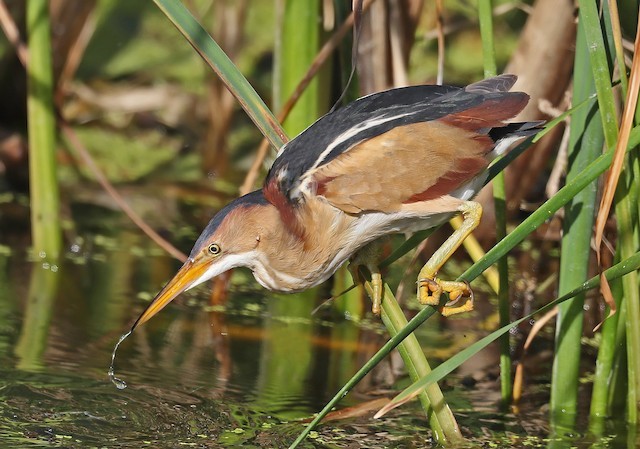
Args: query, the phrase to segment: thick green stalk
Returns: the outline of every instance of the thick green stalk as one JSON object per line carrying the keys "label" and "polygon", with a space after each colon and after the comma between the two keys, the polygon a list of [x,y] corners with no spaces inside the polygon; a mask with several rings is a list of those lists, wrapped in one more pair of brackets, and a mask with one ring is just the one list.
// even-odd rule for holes
{"label": "thick green stalk", "polygon": [[492,0],[478,0],[478,7],[479,21],[483,52],[483,65],[485,79],[497,75],[497,70],[495,58],[495,52],[493,36],[493,23]]}
{"label": "thick green stalk", "polygon": [[[579,295],[560,306],[556,326],[556,349],[553,367],[550,404],[552,420],[563,414],[574,417],[577,410],[577,402],[581,339],[582,335],[584,295]],[[597,184],[592,182],[565,205],[565,216],[560,267],[559,295],[563,294],[587,279],[591,236],[594,218]],[[598,113],[591,114],[586,109],[575,112],[570,125],[569,162],[567,177],[567,183],[573,181],[585,167],[589,165],[601,152],[603,141],[602,125]],[[573,101],[577,103],[589,97],[594,89],[594,81],[591,74],[585,30],[588,25],[582,18],[581,8],[577,34],[574,79]],[[566,417],[561,420],[567,423]]]}
{"label": "thick green stalk", "polygon": [[[627,315],[626,320],[628,385],[627,419],[629,423],[639,424],[640,392],[640,298],[638,271],[634,271],[622,278],[623,296],[626,306]],[[629,189],[626,184],[628,172],[622,174],[616,193],[617,204],[615,209],[618,225],[618,243],[622,260],[635,252],[637,245],[634,236],[631,215],[631,206],[629,196]]]}
{"label": "thick green stalk", "polygon": [[31,222],[34,252],[41,257],[55,260],[59,255],[62,242],[59,215],[59,194],[57,181],[55,152],[56,148],[55,121],[53,98],[53,81],[49,9],[49,2],[37,0],[29,0],[26,7],[29,59],[27,66],[28,94],[27,102],[28,118],[29,158],[31,209]]}
{"label": "thick green stalk", "polygon": [[[501,337],[499,342],[500,348],[500,369],[501,391],[501,398],[503,406],[510,404],[512,399],[512,372],[511,374],[512,363],[510,347],[510,334],[506,334]],[[499,283],[498,298],[499,326],[502,327],[506,325],[510,322],[508,259],[506,255],[498,260]],[[506,197],[504,173],[500,173],[493,181],[493,188],[496,226],[496,240],[499,241],[506,237]]]}
{"label": "thick green stalk", "polygon": [[[620,317],[620,308],[619,299],[622,293],[622,286],[619,279],[611,283],[612,295],[617,301],[618,313],[606,319],[602,326],[600,347],[599,347],[594,374],[593,387],[590,408],[590,428],[595,424],[600,424],[603,417],[609,416],[609,411],[608,407],[611,382],[611,376],[615,358],[619,352],[617,335],[618,325],[618,321]],[[620,252],[618,248],[616,255],[615,263],[620,262]]]}
{"label": "thick green stalk", "polygon": [[[478,5],[479,19],[483,50],[484,77],[488,78],[497,75],[497,70],[495,58],[495,50],[493,36],[492,0],[479,0]],[[504,172],[501,171],[493,180],[493,189],[496,229],[496,238],[498,242],[506,236],[506,193]],[[510,403],[512,391],[511,382],[511,369],[512,363],[510,351],[510,338],[507,334],[500,338],[500,371],[502,404],[506,405]],[[508,266],[508,260],[506,255],[498,260],[499,285],[498,298],[500,326],[508,324],[510,320]]]}
{"label": "thick green stalk", "polygon": [[[268,319],[265,325],[269,333],[273,335],[272,341],[283,341],[287,344],[272,345],[270,341],[264,342],[264,356],[261,361],[260,389],[257,402],[266,404],[273,403],[273,396],[303,396],[305,382],[312,368],[313,336],[315,329],[307,324],[282,323],[282,316],[295,320],[309,318],[314,307],[313,298],[317,297],[317,290],[313,289],[300,294],[307,298],[296,301],[281,297],[274,298],[268,303],[269,316],[281,319]],[[320,25],[320,9],[319,0],[301,2],[293,0],[283,0],[279,26],[275,69],[278,75],[274,84],[274,99],[286,100],[297,85],[321,46]],[[285,133],[294,136],[315,121],[327,109],[322,106],[323,90],[320,81],[317,77],[307,88],[284,124]]]}
{"label": "thick green stalk", "polygon": [[[419,397],[422,406],[426,413],[437,441],[442,444],[454,444],[463,441],[458,425],[437,383],[433,383],[422,392]],[[414,334],[410,334],[398,348],[411,379],[414,382],[427,375],[432,370],[417,339]],[[398,334],[400,330],[406,327],[408,323],[390,288],[385,283],[382,305],[382,320],[392,337]]]}
{"label": "thick green stalk", "polygon": [[[286,101],[306,74],[308,68],[312,63],[322,44],[322,32],[320,26],[320,0],[310,0],[302,2],[297,0],[281,0],[283,4],[281,23],[278,39],[275,65],[276,72],[274,87],[275,110],[280,109],[280,105]],[[330,80],[326,75],[330,67],[326,66],[309,84],[285,121],[284,126],[287,133],[292,136],[297,135],[328,110],[329,104]]]}
{"label": "thick green stalk", "polygon": [[[580,16],[585,22],[586,36],[593,75],[596,85],[605,139],[607,148],[612,149],[616,147],[618,136],[618,124],[614,97],[611,87],[610,73],[599,23],[597,5],[593,2],[583,0],[580,4]],[[640,404],[640,329],[638,325],[640,318],[640,293],[638,289],[638,275],[636,271],[622,279],[623,297],[627,310],[627,318],[626,322],[628,383],[627,401],[628,421],[637,424],[639,417],[638,407]],[[637,247],[634,225],[633,210],[638,206],[632,203],[629,191],[635,189],[629,186],[633,181],[629,164],[627,169],[621,176],[617,186],[615,208],[618,227],[618,242],[622,259],[633,253]]]}

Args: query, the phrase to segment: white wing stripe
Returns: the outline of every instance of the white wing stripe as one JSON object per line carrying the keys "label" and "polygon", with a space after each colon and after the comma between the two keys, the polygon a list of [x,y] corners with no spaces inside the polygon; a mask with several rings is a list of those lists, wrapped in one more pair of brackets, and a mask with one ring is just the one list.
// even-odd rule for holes
{"label": "white wing stripe", "polygon": [[402,114],[390,116],[391,117],[383,117],[373,120],[366,120],[344,132],[340,135],[329,145],[325,149],[318,157],[315,163],[310,168],[307,173],[322,164],[325,159],[337,146],[355,136],[366,130],[384,123],[402,118],[416,113],[416,111]]}

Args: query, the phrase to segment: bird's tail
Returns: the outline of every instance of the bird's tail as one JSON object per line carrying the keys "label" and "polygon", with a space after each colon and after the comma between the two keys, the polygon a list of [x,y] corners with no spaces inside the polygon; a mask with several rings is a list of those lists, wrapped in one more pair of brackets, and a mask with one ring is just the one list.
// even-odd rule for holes
{"label": "bird's tail", "polygon": [[493,150],[489,154],[490,159],[504,154],[509,147],[518,140],[537,134],[542,128],[545,123],[544,121],[533,121],[529,122],[524,122],[508,123],[504,126],[492,128],[489,132],[489,135],[495,143]]}

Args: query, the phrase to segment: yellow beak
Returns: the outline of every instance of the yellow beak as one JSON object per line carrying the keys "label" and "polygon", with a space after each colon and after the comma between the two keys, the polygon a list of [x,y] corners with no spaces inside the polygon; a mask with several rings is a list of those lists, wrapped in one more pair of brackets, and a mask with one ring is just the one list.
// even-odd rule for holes
{"label": "yellow beak", "polygon": [[199,259],[194,260],[188,259],[174,276],[157,295],[132,326],[131,332],[138,326],[144,323],[150,319],[161,310],[170,302],[180,294],[191,287],[201,283],[197,282],[207,270],[210,265],[207,260]]}

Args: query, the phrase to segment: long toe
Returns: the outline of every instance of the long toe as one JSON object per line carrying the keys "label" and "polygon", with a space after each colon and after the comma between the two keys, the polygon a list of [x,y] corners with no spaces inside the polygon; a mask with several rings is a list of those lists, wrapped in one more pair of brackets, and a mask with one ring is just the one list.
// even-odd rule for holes
{"label": "long toe", "polygon": [[439,304],[441,294],[443,290],[440,284],[437,279],[429,278],[425,278],[418,281],[418,298],[420,303],[426,305],[438,306]]}

